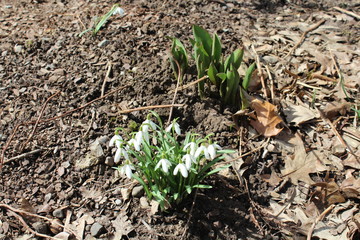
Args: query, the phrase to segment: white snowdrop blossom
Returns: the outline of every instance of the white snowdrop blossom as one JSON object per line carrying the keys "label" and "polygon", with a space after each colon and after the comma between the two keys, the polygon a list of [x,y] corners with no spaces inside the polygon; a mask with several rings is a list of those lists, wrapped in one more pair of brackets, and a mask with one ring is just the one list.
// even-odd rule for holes
{"label": "white snowdrop blossom", "polygon": [[206,159],[210,159],[210,156],[208,150],[205,146],[204,147],[203,145],[199,147],[196,151],[194,156],[196,157],[194,158],[198,158],[201,154],[202,153],[203,153]]}
{"label": "white snowdrop blossom", "polygon": [[183,156],[182,159],[182,160],[185,164],[187,170],[190,170],[192,163],[196,163],[196,160],[194,156],[190,154],[187,154]]}
{"label": "white snowdrop blossom", "polygon": [[173,122],[164,130],[167,132],[168,132],[172,131],[173,127],[174,129],[176,133],[176,134],[180,135],[181,133],[180,125],[178,123],[174,122]]}
{"label": "white snowdrop blossom", "polygon": [[140,151],[142,142],[143,140],[143,133],[144,132],[140,131],[136,133],[135,138],[132,139],[128,141],[128,145],[130,145],[134,146],[134,147],[136,151]]}
{"label": "white snowdrop blossom", "polygon": [[141,129],[144,133],[147,132],[148,132],[149,128],[152,130],[156,130],[157,128],[156,124],[152,121],[149,119],[145,120],[142,124]]}
{"label": "white snowdrop blossom", "polygon": [[156,170],[161,167],[163,171],[163,172],[168,173],[169,169],[170,165],[171,167],[171,162],[169,160],[165,159],[161,159],[157,164],[155,167],[155,171]]}
{"label": "white snowdrop blossom", "polygon": [[110,139],[109,146],[112,147],[113,147],[115,143],[119,143],[119,144],[115,145],[118,147],[120,143],[123,143],[122,142],[123,140],[121,136],[119,135],[115,135]]}
{"label": "white snowdrop blossom", "polygon": [[119,14],[117,15],[124,16],[125,15],[125,11],[120,7],[117,7],[115,11],[114,11],[112,15],[114,15]]}
{"label": "white snowdrop blossom", "polygon": [[185,178],[189,177],[188,176],[188,171],[184,163],[179,163],[175,168],[173,174],[173,175],[177,175],[180,170],[181,175]]}
{"label": "white snowdrop blossom", "polygon": [[120,173],[124,175],[124,173],[127,177],[127,178],[131,179],[132,177],[133,172],[131,171],[136,169],[131,165],[127,164],[123,166],[120,169]]}
{"label": "white snowdrop blossom", "polygon": [[190,149],[190,155],[194,156],[195,154],[195,152],[197,148],[197,144],[195,142],[191,142],[187,144],[186,144],[183,149],[185,152],[189,147]]}
{"label": "white snowdrop blossom", "polygon": [[215,144],[210,144],[207,148],[207,150],[210,156],[210,159],[213,160],[216,156],[217,149],[222,149],[219,145],[214,143]]}
{"label": "white snowdrop blossom", "polygon": [[114,161],[114,163],[118,163],[120,160],[121,156],[125,156],[123,157],[127,160],[129,160],[129,157],[127,151],[123,148],[118,148],[115,154]]}

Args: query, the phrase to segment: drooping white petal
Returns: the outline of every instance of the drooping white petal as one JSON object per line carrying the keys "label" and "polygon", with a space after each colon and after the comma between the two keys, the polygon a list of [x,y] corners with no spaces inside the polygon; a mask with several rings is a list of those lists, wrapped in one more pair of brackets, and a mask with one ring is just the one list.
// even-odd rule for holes
{"label": "drooping white petal", "polygon": [[181,175],[185,178],[189,177],[188,176],[188,172],[186,167],[185,164],[181,163],[179,163],[175,168],[173,174],[173,175],[177,175],[180,170]]}
{"label": "drooping white petal", "polygon": [[216,150],[214,146],[213,145],[209,145],[207,149],[210,156],[210,159],[213,160],[216,156]]}
{"label": "drooping white petal", "polygon": [[217,149],[221,149],[221,147],[217,144],[213,143],[215,144],[210,144],[207,148],[207,150],[209,154],[211,160],[213,160],[216,156]]}
{"label": "drooping white petal", "polygon": [[177,122],[173,122],[167,127],[166,127],[165,131],[167,132],[171,132],[174,127],[174,129],[175,133],[179,135],[181,134],[181,131],[180,126]]}
{"label": "drooping white petal", "polygon": [[183,156],[182,159],[182,160],[185,164],[187,170],[189,170],[190,169],[193,162],[196,163],[195,159],[191,154],[187,154]]}
{"label": "drooping white petal", "polygon": [[[109,146],[112,147],[114,146],[115,142],[121,142],[123,140],[121,136],[119,135],[114,135],[111,139],[109,143]],[[117,141],[118,140],[120,141]]]}
{"label": "drooping white petal", "polygon": [[209,159],[209,154],[207,148],[205,146],[201,146],[198,148],[197,149],[194,156],[196,157],[194,158],[197,158],[203,153],[206,159]]}
{"label": "drooping white petal", "polygon": [[128,177],[127,178],[131,179],[132,177],[132,170],[134,170],[134,167],[131,165],[127,164],[123,166],[122,166],[120,170],[121,175],[122,174],[124,174]]}
{"label": "drooping white petal", "polygon": [[115,11],[114,11],[112,15],[114,15],[119,14],[117,15],[124,16],[125,15],[125,11],[120,7],[117,7]]}
{"label": "drooping white petal", "polygon": [[142,131],[144,132],[148,132],[148,130],[149,128],[153,130],[157,130],[155,129],[157,128],[155,123],[149,119],[145,120],[142,124]]}
{"label": "drooping white petal", "polygon": [[190,148],[190,153],[193,157],[194,156],[197,148],[197,144],[195,142],[191,142],[185,145],[183,150],[186,151],[186,149]]}
{"label": "drooping white petal", "polygon": [[114,161],[114,163],[119,163],[122,153],[122,149],[120,148],[118,148],[115,154]]}
{"label": "drooping white petal", "polygon": [[163,172],[168,173],[169,169],[170,165],[171,167],[171,162],[169,160],[165,159],[161,159],[157,164],[155,168],[156,171],[159,167],[160,168],[161,165]]}

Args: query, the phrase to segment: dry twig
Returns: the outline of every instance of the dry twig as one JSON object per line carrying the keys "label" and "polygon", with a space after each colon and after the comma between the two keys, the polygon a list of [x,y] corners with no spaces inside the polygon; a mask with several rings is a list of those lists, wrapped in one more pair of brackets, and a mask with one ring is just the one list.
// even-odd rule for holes
{"label": "dry twig", "polygon": [[[174,59],[175,62],[177,66],[178,70],[178,77],[176,87],[175,89],[174,94],[171,105],[174,105],[176,98],[180,82],[182,71],[181,73],[181,68],[177,60]],[[172,117],[173,110],[173,106],[169,108],[171,109],[170,110],[167,124],[169,125]]]}
{"label": "dry twig", "polygon": [[46,107],[48,102],[54,97],[60,93],[60,91],[57,91],[57,92],[48,98],[43,105],[37,120],[36,121],[35,125],[34,126],[33,130],[29,136],[28,137],[26,141],[22,146],[20,149],[20,152],[22,152],[35,133],[36,130],[41,118]]}
{"label": "dry twig", "polygon": [[255,55],[256,59],[256,63],[258,71],[258,75],[260,76],[261,83],[263,92],[266,100],[268,101],[268,97],[267,90],[265,83],[264,76],[263,74],[261,65],[259,56],[253,44],[252,43],[251,47]]}
{"label": "dry twig", "polygon": [[[208,75],[204,76],[203,77],[192,82],[188,84],[178,88],[177,91],[181,91],[200,82],[205,80],[209,77],[207,76]],[[169,94],[174,93],[176,89],[172,90],[171,91],[170,89]]]}
{"label": "dry twig", "polygon": [[112,67],[112,63],[109,61],[107,65],[108,67],[106,74],[104,78],[101,90],[101,97],[103,97],[104,96],[106,83],[109,77]]}
{"label": "dry twig", "polygon": [[333,7],[334,9],[341,12],[346,14],[359,20],[360,20],[360,15],[357,14],[342,8],[338,7]]}
{"label": "dry twig", "polygon": [[305,39],[307,34],[312,31],[314,30],[324,23],[325,23],[325,21],[327,20],[323,19],[322,20],[318,22],[312,26],[308,29],[302,34],[300,39],[286,55],[284,58],[285,59],[291,55],[294,51],[294,50],[300,46]]}
{"label": "dry twig", "polygon": [[321,213],[315,220],[311,227],[308,231],[307,238],[307,240],[311,240],[313,231],[315,228],[316,224],[324,218],[326,214],[328,214],[335,206],[336,205],[332,205],[330,206]]}

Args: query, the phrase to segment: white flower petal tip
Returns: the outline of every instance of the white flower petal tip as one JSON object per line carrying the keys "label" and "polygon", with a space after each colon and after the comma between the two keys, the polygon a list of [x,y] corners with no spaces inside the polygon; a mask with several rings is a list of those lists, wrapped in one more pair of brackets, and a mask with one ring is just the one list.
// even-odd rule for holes
{"label": "white flower petal tip", "polygon": [[219,145],[215,144],[210,144],[207,148],[207,150],[209,154],[211,160],[212,160],[216,157],[217,151],[217,149],[221,149],[221,147]]}
{"label": "white flower petal tip", "polygon": [[123,140],[121,136],[119,135],[115,135],[110,139],[109,146],[112,147],[113,147],[115,143],[116,142],[117,142],[121,143]]}
{"label": "white flower petal tip", "polygon": [[182,160],[185,164],[187,170],[190,170],[192,163],[196,163],[196,161],[194,157],[192,156],[194,155],[188,154],[187,154],[183,156],[182,159]]}
{"label": "white flower petal tip", "polygon": [[153,130],[156,130],[157,128],[156,124],[152,121],[148,119],[146,120],[142,123],[142,131],[144,132],[148,132],[148,130],[149,128]]}
{"label": "white flower petal tip", "polygon": [[178,135],[182,134],[181,133],[180,125],[176,122],[174,122],[170,124],[165,130],[167,132],[173,131],[171,130],[174,128],[175,133]]}
{"label": "white flower petal tip", "polygon": [[198,158],[203,152],[205,158],[208,159],[210,159],[210,156],[208,150],[205,146],[200,146],[196,151],[194,156],[196,157],[194,158]]}
{"label": "white flower petal tip", "polygon": [[180,170],[181,175],[185,178],[189,177],[188,176],[188,171],[185,165],[186,164],[181,163],[177,165],[174,170],[173,175],[177,175]]}
{"label": "white flower petal tip", "polygon": [[128,164],[124,165],[122,168],[121,166],[120,172],[121,174],[125,174],[128,179],[131,179],[132,177],[133,172],[131,171],[136,169],[131,165]]}
{"label": "white flower petal tip", "polygon": [[112,15],[117,15],[117,14],[121,16],[124,16],[125,14],[124,8],[123,10],[121,7],[117,7],[115,11],[114,11]]}
{"label": "white flower petal tip", "polygon": [[122,155],[126,160],[129,160],[129,157],[127,151],[123,148],[118,148],[115,154],[114,160],[114,164],[115,162],[116,164],[120,162],[120,159]]}
{"label": "white flower petal tip", "polygon": [[170,165],[171,167],[171,162],[169,160],[165,159],[161,159],[157,164],[155,167],[155,171],[156,170],[161,167],[163,171],[163,172],[168,173],[169,169]]}
{"label": "white flower petal tip", "polygon": [[194,156],[197,149],[197,144],[195,142],[191,142],[185,145],[183,150],[186,151],[186,149],[190,148],[190,153],[193,157]]}

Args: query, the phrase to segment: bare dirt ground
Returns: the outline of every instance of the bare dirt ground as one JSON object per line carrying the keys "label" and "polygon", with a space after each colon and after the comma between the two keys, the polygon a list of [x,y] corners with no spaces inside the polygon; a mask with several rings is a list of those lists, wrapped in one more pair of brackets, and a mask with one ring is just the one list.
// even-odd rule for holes
{"label": "bare dirt ground", "polygon": [[[360,5],[355,1],[236,1],[228,0],[188,1],[168,0],[98,1],[51,0],[35,1],[0,1],[0,142],[2,163],[0,189],[0,239],[37,239],[43,237],[61,239],[347,239],[359,239],[360,154],[359,101],[360,67]],[[222,108],[216,94],[209,92],[204,100],[198,97],[195,85],[179,92],[175,103],[184,105],[174,108],[173,118],[178,118],[183,130],[191,130],[203,135],[214,133],[215,140],[224,147],[238,150],[237,158],[231,161],[233,167],[207,180],[213,189],[200,190],[181,205],[165,213],[154,213],[142,193],[138,189],[136,181],[130,181],[113,169],[113,153],[108,143],[116,127],[131,128],[145,120],[148,110],[131,110],[149,106],[171,104],[176,83],[168,62],[169,36],[180,38],[190,52],[191,24],[196,24],[220,36],[226,53],[244,46],[246,65],[257,60],[258,70],[254,76],[249,95],[265,101],[250,107],[249,114],[234,114],[238,109]],[[89,33],[79,38],[79,33],[90,27],[95,17],[105,14],[114,3],[119,3],[126,13],[125,17],[113,16],[95,37]],[[261,110],[282,120],[281,126],[266,125],[266,135],[257,128]],[[193,68],[185,76],[184,85],[197,79]],[[155,108],[162,118],[167,119],[170,108]],[[250,117],[253,111],[259,116],[255,120]],[[271,122],[270,115],[264,119]]]}

